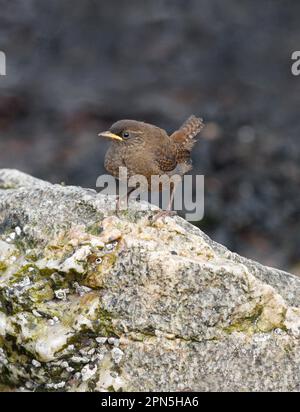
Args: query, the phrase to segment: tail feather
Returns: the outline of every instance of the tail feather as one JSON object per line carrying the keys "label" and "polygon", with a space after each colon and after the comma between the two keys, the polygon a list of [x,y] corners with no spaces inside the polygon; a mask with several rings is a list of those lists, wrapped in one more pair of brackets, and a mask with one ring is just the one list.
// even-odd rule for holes
{"label": "tail feather", "polygon": [[200,118],[198,118],[192,114],[180,128],[171,135],[171,137],[175,142],[179,146],[187,151],[190,151],[196,141],[195,137],[197,136],[204,126],[203,120]]}

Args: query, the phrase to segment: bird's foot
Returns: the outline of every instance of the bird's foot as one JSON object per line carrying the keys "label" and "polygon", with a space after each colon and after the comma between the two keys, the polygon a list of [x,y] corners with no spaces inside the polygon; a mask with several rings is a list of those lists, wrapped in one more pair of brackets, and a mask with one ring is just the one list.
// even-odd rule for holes
{"label": "bird's foot", "polygon": [[150,221],[154,223],[155,222],[159,219],[162,218],[169,217],[177,215],[177,213],[176,211],[166,210],[159,210],[154,216],[150,216],[149,219]]}
{"label": "bird's foot", "polygon": [[121,199],[119,195],[117,195],[116,200],[115,206],[116,208],[116,212],[117,214],[120,210],[121,203]]}

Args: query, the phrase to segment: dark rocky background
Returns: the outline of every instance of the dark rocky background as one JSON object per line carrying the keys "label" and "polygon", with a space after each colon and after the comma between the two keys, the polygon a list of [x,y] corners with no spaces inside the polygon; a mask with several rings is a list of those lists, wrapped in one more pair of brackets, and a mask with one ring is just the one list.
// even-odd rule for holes
{"label": "dark rocky background", "polygon": [[300,3],[295,1],[182,0],[132,1],[61,0],[43,1],[0,0],[0,49],[7,54],[7,77],[0,77],[0,167],[16,168],[54,182],[95,187],[95,179],[102,171],[103,155],[107,145],[95,136],[119,118],[133,118],[155,123],[172,131],[191,113],[203,116],[207,126],[193,155],[196,173],[206,174],[206,218],[197,225],[211,236],[237,252],[265,263],[300,273],[300,141],[300,77],[291,76],[291,52],[300,49]]}

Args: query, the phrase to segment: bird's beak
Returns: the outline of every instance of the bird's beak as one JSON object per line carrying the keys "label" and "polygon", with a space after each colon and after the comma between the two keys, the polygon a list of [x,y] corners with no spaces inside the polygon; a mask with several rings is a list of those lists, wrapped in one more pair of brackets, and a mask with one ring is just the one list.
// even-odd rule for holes
{"label": "bird's beak", "polygon": [[123,139],[119,136],[110,132],[111,131],[104,131],[106,132],[102,132],[98,134],[98,136],[107,138],[120,141],[123,141]]}

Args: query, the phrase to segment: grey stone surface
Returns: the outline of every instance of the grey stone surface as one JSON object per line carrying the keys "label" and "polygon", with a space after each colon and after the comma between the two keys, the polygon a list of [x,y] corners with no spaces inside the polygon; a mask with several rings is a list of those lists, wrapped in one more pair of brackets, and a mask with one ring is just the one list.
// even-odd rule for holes
{"label": "grey stone surface", "polygon": [[50,184],[13,170],[0,170],[0,384],[19,390],[88,391],[122,390],[126,391],[185,390],[216,391],[299,391],[299,333],[300,323],[299,294],[300,281],[297,277],[259,264],[241,257],[214,242],[199,230],[179,217],[169,218],[152,223],[148,218],[154,213],[144,204],[133,203],[129,210],[117,214],[111,209],[115,199],[97,194],[94,190]]}

